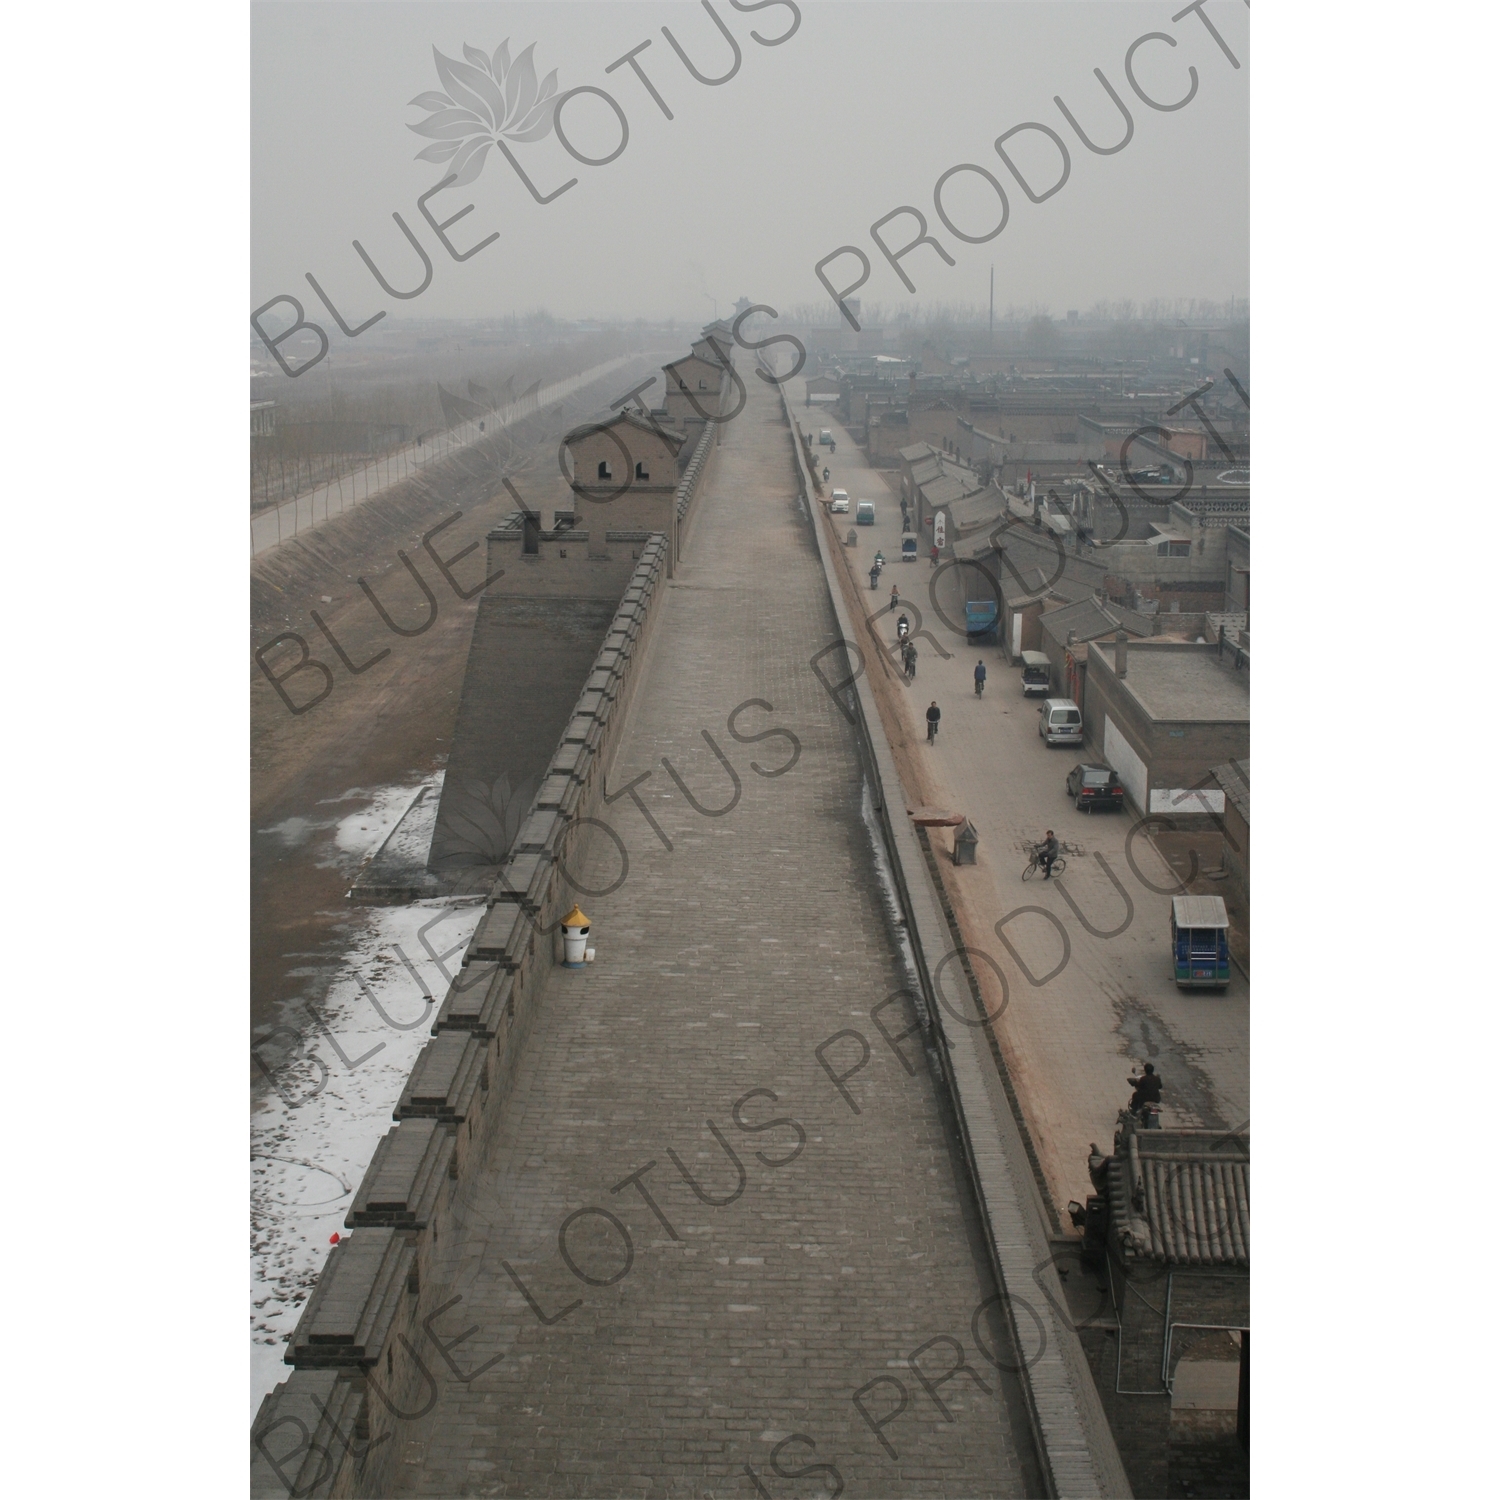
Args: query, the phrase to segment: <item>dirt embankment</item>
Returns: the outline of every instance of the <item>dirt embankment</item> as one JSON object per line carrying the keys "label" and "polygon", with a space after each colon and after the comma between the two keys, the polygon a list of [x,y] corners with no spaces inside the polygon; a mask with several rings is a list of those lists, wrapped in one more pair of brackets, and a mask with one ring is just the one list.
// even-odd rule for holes
{"label": "dirt embankment", "polygon": [[[498,443],[469,449],[254,560],[251,567],[252,1028],[277,1021],[279,1006],[302,997],[318,999],[335,972],[350,911],[344,897],[358,858],[335,845],[334,825],[364,804],[350,792],[419,780],[446,763],[478,596],[461,600],[423,543],[424,534],[463,590],[477,589],[484,579],[486,532],[517,507],[501,480],[501,460],[510,457],[510,478],[528,505],[567,509],[571,496],[556,464],[557,437],[594,406],[596,390],[539,415]],[[256,662],[259,651],[281,691]],[[431,529],[457,515],[436,537]],[[473,542],[469,555],[448,563]]]}

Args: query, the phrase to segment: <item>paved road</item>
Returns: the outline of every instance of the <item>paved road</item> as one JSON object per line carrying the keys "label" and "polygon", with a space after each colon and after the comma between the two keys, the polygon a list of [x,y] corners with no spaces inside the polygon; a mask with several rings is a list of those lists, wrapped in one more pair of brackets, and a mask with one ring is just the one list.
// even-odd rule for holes
{"label": "paved road", "polygon": [[[832,1464],[851,1495],[984,1496],[1040,1492],[1015,1386],[976,1350],[975,1320],[987,1347],[1014,1365],[984,1304],[993,1291],[944,1103],[919,1047],[908,1040],[911,1074],[878,1034],[874,1011],[906,982],[861,810],[863,786],[853,732],[808,666],[837,628],[791,467],[776,395],[749,378],[750,407],[728,428],[665,603],[609,788],[632,782],[673,847],[667,849],[626,796],[608,811],[631,861],[618,890],[584,899],[599,957],[588,971],[553,973],[490,1159],[464,1195],[465,1226],[438,1275],[465,1303],[439,1329],[475,1327],[458,1362],[467,1372],[500,1355],[501,1363],[467,1384],[445,1377],[435,1410],[399,1434],[398,1493],[413,1495],[811,1496],[836,1490]],[[620,876],[619,855],[601,836],[578,879],[600,890]],[[904,998],[879,1013],[891,1036],[913,1023]],[[975,1372],[940,1381],[960,1350]],[[913,1353],[934,1384],[930,1396],[906,1362]],[[560,1259],[559,1229],[565,1241],[587,1284]],[[851,1398],[860,1390],[879,1437]]]}
{"label": "paved road", "polygon": [[[907,731],[931,779],[934,799],[968,815],[979,830],[978,863],[958,876],[966,940],[990,956],[1005,978],[1004,992],[983,960],[975,964],[992,1013],[1004,1003],[1000,1040],[1054,1200],[1060,1207],[1089,1193],[1086,1161],[1091,1140],[1110,1147],[1117,1108],[1129,1098],[1126,1076],[1139,1064],[1151,1060],[1165,1079],[1164,1123],[1229,1130],[1249,1119],[1249,986],[1237,969],[1227,994],[1179,992],[1170,977],[1168,925],[1174,878],[1129,815],[1091,816],[1077,811],[1063,794],[1067,771],[1081,759],[1102,759],[1099,748],[1047,748],[1037,734],[1036,701],[1022,698],[1018,670],[1006,666],[999,646],[972,647],[963,636],[962,600],[932,599],[933,571],[926,560],[889,565],[875,594],[860,571],[861,594],[883,640],[895,641],[895,617],[886,611],[892,581],[915,606],[907,612],[932,638],[920,640],[917,680],[898,690]],[[862,451],[830,414],[802,410],[793,406],[799,418],[833,430],[838,452],[827,464],[833,485],[877,502],[877,525],[861,529],[855,568],[866,571],[876,549],[900,556],[899,475],[869,468]],[[1050,827],[1071,847],[1066,875],[1049,884],[1020,881],[1029,846]],[[937,744],[924,744],[926,705],[936,698],[943,713]],[[973,696],[973,664],[981,656],[991,671],[983,699]],[[999,922],[1015,953],[995,934]]]}
{"label": "paved road", "polygon": [[512,406],[484,417],[486,431],[481,434],[478,420],[463,423],[449,431],[433,434],[421,446],[413,442],[387,458],[380,459],[296,498],[251,516],[251,556],[259,555],[296,535],[303,534],[410,476],[416,471],[442,459],[612,373],[657,356],[630,353],[540,389],[534,402]]}

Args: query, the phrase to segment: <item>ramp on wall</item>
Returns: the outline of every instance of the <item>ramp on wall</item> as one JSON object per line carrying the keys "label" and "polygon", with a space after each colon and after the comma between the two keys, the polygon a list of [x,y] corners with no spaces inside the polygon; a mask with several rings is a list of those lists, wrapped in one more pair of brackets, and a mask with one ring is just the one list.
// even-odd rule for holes
{"label": "ramp on wall", "polygon": [[483,597],[477,613],[451,751],[427,865],[439,874],[457,875],[467,869],[497,866],[502,862],[568,722],[618,605],[618,599],[517,597],[500,594]]}

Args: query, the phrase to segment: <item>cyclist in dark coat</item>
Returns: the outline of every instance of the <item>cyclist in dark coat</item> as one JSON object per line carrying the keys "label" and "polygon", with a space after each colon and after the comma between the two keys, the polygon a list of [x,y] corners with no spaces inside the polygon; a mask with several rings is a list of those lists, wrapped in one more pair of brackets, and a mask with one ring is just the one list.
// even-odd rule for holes
{"label": "cyclist in dark coat", "polygon": [[1050,879],[1053,862],[1057,859],[1060,851],[1060,845],[1053,831],[1049,829],[1044,842],[1038,852],[1038,859],[1044,869],[1044,879]]}

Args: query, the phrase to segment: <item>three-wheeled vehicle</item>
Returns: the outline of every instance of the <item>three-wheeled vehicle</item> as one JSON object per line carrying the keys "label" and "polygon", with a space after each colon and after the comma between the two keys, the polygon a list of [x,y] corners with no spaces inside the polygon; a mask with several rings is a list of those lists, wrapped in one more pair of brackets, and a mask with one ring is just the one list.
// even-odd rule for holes
{"label": "three-wheeled vehicle", "polygon": [[1227,911],[1223,899],[1216,896],[1186,895],[1173,898],[1171,919],[1174,977],[1179,988],[1226,988],[1230,978]]}
{"label": "three-wheeled vehicle", "polygon": [[1050,690],[1050,661],[1046,654],[1038,651],[1024,651],[1019,654],[1022,665],[1022,687],[1024,696],[1040,695],[1046,697]]}
{"label": "three-wheeled vehicle", "polygon": [[822,446],[828,446],[832,448],[834,441],[831,430],[825,428],[820,430],[818,442]]}
{"label": "three-wheeled vehicle", "polygon": [[903,562],[913,562],[917,559],[918,551],[917,537],[910,532],[902,535],[901,546],[901,557]]}

